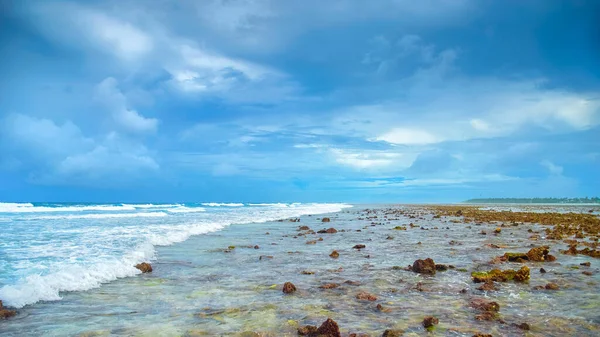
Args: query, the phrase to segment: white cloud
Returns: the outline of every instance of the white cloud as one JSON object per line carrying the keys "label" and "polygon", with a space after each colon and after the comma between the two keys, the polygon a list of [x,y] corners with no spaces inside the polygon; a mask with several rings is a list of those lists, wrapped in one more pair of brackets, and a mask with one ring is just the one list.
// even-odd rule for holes
{"label": "white cloud", "polygon": [[423,130],[404,128],[395,128],[382,135],[375,138],[375,140],[388,142],[393,144],[412,145],[420,145],[436,143],[442,140],[435,137],[436,136],[428,132]]}
{"label": "white cloud", "polygon": [[398,171],[410,167],[418,155],[414,153],[403,153],[383,151],[373,150],[354,150],[331,148],[329,150],[337,163],[345,166],[349,166],[356,169],[390,169],[394,171]]}
{"label": "white cloud", "polygon": [[96,86],[96,98],[101,101],[104,105],[108,107],[111,113],[113,120],[128,131],[140,133],[149,132],[155,132],[158,127],[158,120],[154,118],[147,118],[141,115],[136,111],[127,107],[127,99],[117,87],[117,82],[113,77],[108,77]]}
{"label": "white cloud", "polygon": [[82,32],[87,34],[92,43],[96,43],[102,47],[107,52],[113,53],[118,57],[124,60],[131,61],[146,55],[153,49],[153,41],[150,35],[147,34],[130,23],[121,21],[113,17],[108,16],[103,13],[85,8],[80,8],[73,13],[69,13],[78,25],[77,28]]}
{"label": "white cloud", "polygon": [[550,174],[553,175],[562,175],[563,171],[563,167],[561,166],[556,165],[550,161],[546,160],[545,160],[540,163],[540,164],[546,168],[547,168]]}
{"label": "white cloud", "polygon": [[35,23],[40,26],[42,32],[64,44],[76,47],[91,48],[116,57],[123,61],[134,61],[146,56],[154,50],[154,42],[151,34],[138,27],[131,22],[121,19],[102,10],[91,6],[83,6],[70,2],[35,2],[31,8],[32,14],[37,16]]}

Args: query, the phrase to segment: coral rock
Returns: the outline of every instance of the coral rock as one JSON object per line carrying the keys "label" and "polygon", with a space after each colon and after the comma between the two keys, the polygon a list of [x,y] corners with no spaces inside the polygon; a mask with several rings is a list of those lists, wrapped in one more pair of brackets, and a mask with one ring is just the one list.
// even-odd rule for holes
{"label": "coral rock", "polygon": [[488,334],[478,333],[472,336],[473,337],[494,337],[490,334]]}
{"label": "coral rock", "polygon": [[436,266],[434,262],[431,258],[426,258],[428,259],[422,260],[420,259],[415,261],[412,266],[412,271],[417,273],[434,275],[436,272]]}
{"label": "coral rock", "polygon": [[333,289],[339,287],[339,284],[335,283],[330,283],[322,285],[318,288],[325,289]]}
{"label": "coral rock", "polygon": [[446,271],[450,268],[449,267],[448,265],[440,264],[435,264],[435,269],[438,271]]}
{"label": "coral rock", "polygon": [[478,320],[483,321],[483,320],[487,321],[491,321],[496,320],[497,316],[496,312],[486,311],[482,313],[475,316],[475,319]]}
{"label": "coral rock", "polygon": [[311,229],[307,226],[301,226],[297,229],[300,231],[304,231],[309,230]]}
{"label": "coral rock", "polygon": [[333,250],[329,256],[332,258],[337,258],[339,257],[339,253],[335,250]]}
{"label": "coral rock", "polygon": [[488,281],[490,282],[486,282],[481,286],[476,289],[483,291],[494,291],[498,290],[498,289],[493,281]]}
{"label": "coral rock", "polygon": [[381,337],[401,337],[404,332],[403,330],[393,329],[388,329],[386,330],[385,330]]}
{"label": "coral rock", "polygon": [[322,234],[326,233],[331,234],[337,233],[337,230],[334,228],[331,228],[327,229],[320,230],[316,233]]}
{"label": "coral rock", "polygon": [[530,325],[527,323],[520,323],[522,324],[514,325],[517,327],[522,330],[526,330],[526,331],[530,330]]}
{"label": "coral rock", "polygon": [[341,336],[338,325],[335,321],[329,318],[317,329],[317,335],[320,337],[341,337]]}
{"label": "coral rock", "polygon": [[326,217],[324,218],[322,218],[322,222],[330,222],[331,221],[330,218]]}
{"label": "coral rock", "polygon": [[475,283],[483,283],[491,281],[500,282],[506,282],[512,280],[519,282],[524,282],[530,279],[530,271],[527,266],[523,266],[518,271],[512,270],[504,270],[494,269],[488,272],[472,272],[471,275]]}
{"label": "coral rock", "polygon": [[549,283],[544,286],[544,288],[547,290],[558,290],[560,289],[558,285],[555,283]]}
{"label": "coral rock", "polygon": [[500,308],[499,304],[498,303],[493,301],[489,301],[485,299],[480,298],[476,298],[471,301],[470,306],[478,310],[483,311],[498,312]]}
{"label": "coral rock", "polygon": [[302,327],[298,328],[298,335],[305,336],[316,336],[317,334],[317,330],[318,330],[316,326],[307,325],[307,326]]}
{"label": "coral rock", "polygon": [[376,301],[377,299],[377,297],[367,292],[359,292],[356,296],[357,299],[359,300]]}
{"label": "coral rock", "polygon": [[362,249],[367,247],[363,244],[358,244],[352,247],[355,249]]}
{"label": "coral rock", "polygon": [[288,294],[293,293],[297,290],[295,286],[295,285],[290,282],[285,282],[283,286],[283,293]]}
{"label": "coral rock", "polygon": [[0,299],[0,319],[6,319],[12,317],[16,315],[16,311],[7,309],[3,307],[2,301]]}
{"label": "coral rock", "polygon": [[153,271],[152,266],[148,263],[145,262],[138,264],[134,267],[138,269],[143,273],[148,273]]}
{"label": "coral rock", "polygon": [[429,317],[425,317],[422,323],[425,328],[428,329],[439,323],[439,320],[436,318],[432,316],[427,316]]}

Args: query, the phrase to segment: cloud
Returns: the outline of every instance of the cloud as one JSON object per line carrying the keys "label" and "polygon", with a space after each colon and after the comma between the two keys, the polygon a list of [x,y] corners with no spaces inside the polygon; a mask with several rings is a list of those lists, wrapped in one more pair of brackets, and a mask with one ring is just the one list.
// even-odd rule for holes
{"label": "cloud", "polygon": [[143,179],[147,179],[150,173],[159,169],[159,165],[149,154],[147,149],[142,145],[129,143],[121,139],[116,134],[111,134],[102,142],[89,152],[71,155],[63,159],[57,166],[54,175],[51,179],[55,179],[62,180],[71,184],[77,183],[86,184],[94,183],[111,179],[113,184],[115,182],[126,182],[131,179],[136,180],[140,178],[138,175],[143,173]]}
{"label": "cloud", "polygon": [[136,133],[149,133],[156,132],[159,121],[154,118],[147,118],[139,114],[138,112],[127,107],[127,99],[117,87],[117,80],[109,76],[96,86],[96,99],[98,100],[110,110],[113,120],[120,126],[126,130]]}
{"label": "cloud", "polygon": [[62,124],[57,124],[52,120],[45,118],[39,118],[21,114],[10,114],[1,121],[0,130],[6,143],[4,146],[17,150],[26,151],[34,158],[43,158],[61,156],[75,151],[83,151],[93,146],[93,140],[84,136],[79,128],[70,121],[66,121]]}
{"label": "cloud", "polygon": [[70,2],[45,2],[34,2],[31,8],[32,13],[39,17],[36,24],[42,27],[44,32],[61,43],[77,47],[91,48],[116,57],[123,61],[131,62],[146,56],[154,50],[154,42],[152,36],[132,23],[118,18],[98,9],[88,6],[83,6]]}
{"label": "cloud", "polygon": [[547,168],[550,174],[553,175],[557,176],[561,176],[563,172],[563,167],[556,165],[553,163],[547,160],[545,160],[540,163],[540,164],[546,168]]}
{"label": "cloud", "polygon": [[393,144],[414,145],[430,144],[435,143],[439,141],[436,136],[426,131],[416,129],[402,128],[395,128],[382,135],[375,138],[375,140],[388,142]]}
{"label": "cloud", "polygon": [[0,138],[0,150],[8,156],[6,160],[2,161],[3,165],[18,166],[24,173],[28,173],[33,183],[40,184],[65,185],[89,185],[114,183],[118,182],[127,184],[131,180],[137,179],[137,175],[143,172],[147,176],[150,172],[159,170],[159,166],[145,146],[134,141],[120,136],[113,132],[104,137],[97,139],[85,136],[77,126],[70,121],[59,124],[50,119],[33,117],[21,114],[12,114],[0,121],[0,130],[3,134]]}

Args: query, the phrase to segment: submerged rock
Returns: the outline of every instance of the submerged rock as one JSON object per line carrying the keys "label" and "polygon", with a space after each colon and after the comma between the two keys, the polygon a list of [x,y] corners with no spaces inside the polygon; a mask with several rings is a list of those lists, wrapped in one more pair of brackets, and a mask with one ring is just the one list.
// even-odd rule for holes
{"label": "submerged rock", "polygon": [[403,330],[395,329],[389,329],[385,330],[381,337],[398,337],[402,336],[404,332]]}
{"label": "submerged rock", "polygon": [[330,218],[326,217],[325,217],[320,221],[325,222],[330,222],[331,221]]}
{"label": "submerged rock", "polygon": [[472,335],[472,337],[494,337],[490,334],[477,333],[477,334]]}
{"label": "submerged rock", "polygon": [[3,304],[1,300],[0,301],[0,319],[6,319],[12,317],[16,315],[16,311],[7,309],[3,307]]}
{"label": "submerged rock", "polygon": [[333,289],[339,287],[339,284],[335,283],[326,283],[328,284],[324,284],[320,286],[319,287],[319,288],[324,289]]}
{"label": "submerged rock", "polygon": [[449,267],[448,265],[440,264],[435,264],[435,269],[438,271],[446,271],[450,268]]}
{"label": "submerged rock", "polygon": [[516,327],[522,330],[526,330],[526,331],[530,330],[530,325],[527,323],[522,323],[520,324],[515,324]]}
{"label": "submerged rock", "polygon": [[430,258],[424,259],[426,260],[419,259],[415,261],[414,262],[412,266],[412,271],[417,273],[434,275],[436,272],[436,267],[435,262]]}
{"label": "submerged rock", "polygon": [[316,336],[318,328],[316,326],[306,325],[308,326],[299,327],[298,330],[298,335],[303,336]]}
{"label": "submerged rock", "polygon": [[337,233],[337,230],[334,228],[331,228],[327,229],[320,230],[316,233],[322,234],[326,233],[331,234]]}
{"label": "submerged rock", "polygon": [[283,286],[283,293],[288,294],[290,294],[296,292],[297,289],[296,289],[295,285],[290,282],[285,282]]}
{"label": "submerged rock", "polygon": [[303,327],[298,328],[298,335],[302,336],[315,337],[341,337],[338,325],[334,320],[329,318],[324,322],[323,322],[319,328],[315,326],[308,325]]}
{"label": "submerged rock", "polygon": [[333,250],[329,256],[332,258],[337,258],[339,257],[339,253],[335,250]]}
{"label": "submerged rock", "polygon": [[309,230],[311,229],[307,226],[299,226],[298,230],[300,231],[304,231]]}
{"label": "submerged rock", "polygon": [[148,273],[153,271],[152,266],[148,263],[145,262],[135,265],[135,268],[139,269],[142,273]]}
{"label": "submerged rock", "polygon": [[428,316],[426,317],[425,317],[422,323],[425,328],[428,329],[432,328],[433,327],[439,323],[439,320],[436,318],[432,316]]}
{"label": "submerged rock", "polygon": [[494,291],[499,290],[493,281],[489,281],[487,282],[486,282],[481,286],[477,288],[478,290],[485,291]]}
{"label": "submerged rock", "polygon": [[490,301],[482,298],[476,298],[471,301],[470,306],[478,310],[483,311],[498,312],[500,308],[499,304],[498,303],[494,301]]}
{"label": "submerged rock", "polygon": [[367,247],[365,246],[367,245],[362,244],[358,244],[354,246],[353,245],[353,249],[359,249],[359,250]]}
{"label": "submerged rock", "polygon": [[377,299],[378,298],[374,295],[367,292],[361,291],[363,292],[359,292],[356,296],[357,299],[359,300],[376,301]]}

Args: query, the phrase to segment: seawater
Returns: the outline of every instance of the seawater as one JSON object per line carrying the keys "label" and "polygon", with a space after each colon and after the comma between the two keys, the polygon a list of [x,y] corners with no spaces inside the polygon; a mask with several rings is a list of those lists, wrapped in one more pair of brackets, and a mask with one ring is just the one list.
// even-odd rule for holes
{"label": "seawater", "polygon": [[0,203],[0,298],[5,305],[19,308],[41,301],[55,301],[61,299],[61,292],[88,290],[114,280],[139,274],[133,265],[146,261],[153,261],[157,258],[156,247],[169,245],[186,240],[191,236],[219,231],[232,224],[257,223],[290,217],[339,211],[349,205],[342,204],[258,204],[246,205],[239,203],[165,204],[64,204]]}
{"label": "seawater", "polygon": [[[355,332],[380,337],[385,329],[402,329],[405,336],[471,336],[478,332],[501,336],[597,336],[600,329],[600,266],[595,258],[560,254],[567,246],[564,242],[544,240],[544,227],[536,224],[503,227],[501,235],[480,235],[482,230],[492,233],[499,223],[453,223],[452,217],[439,219],[416,206],[394,205],[395,209],[416,209],[422,216],[391,215],[385,218],[386,205],[368,205],[314,204],[229,205],[215,204],[184,205],[103,205],[136,209],[119,211],[73,210],[64,214],[54,211],[43,214],[34,212],[2,213],[12,221],[1,225],[5,229],[20,226],[30,238],[13,246],[26,245],[34,249],[9,250],[11,278],[3,274],[3,297],[16,289],[23,291],[22,296],[13,296],[13,302],[38,302],[21,307],[17,316],[0,322],[0,336],[295,336],[299,325],[319,325],[329,317],[339,323],[343,337]],[[469,272],[490,270],[489,260],[507,251],[526,252],[532,245],[548,245],[557,262],[527,263],[532,272],[529,283],[501,283],[495,292],[479,291]],[[456,268],[429,277],[402,269],[416,259],[428,257]],[[468,305],[472,299],[484,297],[500,304],[500,318],[504,321],[479,321],[474,318],[479,312]],[[108,214],[163,213],[167,215],[97,219],[73,217],[104,213]],[[333,227],[339,231],[335,234],[299,235],[298,226],[308,226],[314,230]],[[426,332],[420,323],[429,314],[439,318],[440,323],[433,332]],[[140,275],[131,265],[146,259],[151,260],[154,272]],[[29,289],[47,290],[56,296],[51,301],[30,295]],[[294,295],[282,294],[281,285],[288,281],[294,282],[298,290]],[[360,301],[355,296],[362,291],[377,295],[377,302]],[[534,290],[550,282],[558,283],[559,291]],[[66,285],[86,284],[87,291],[66,291]],[[524,332],[512,325],[524,322],[531,324],[531,331]],[[55,227],[54,240],[36,241]],[[116,277],[114,271],[127,270],[132,277]],[[341,284],[337,289],[320,289],[326,283]],[[529,230],[540,233],[540,240],[531,241]],[[300,222],[273,220],[300,216]],[[334,248],[341,255],[336,260],[328,256]],[[2,260],[4,264],[7,250],[3,236]],[[509,263],[499,268],[519,268],[521,264]],[[587,212],[589,208],[568,208],[574,212]],[[352,249],[355,244],[366,244],[365,250]],[[330,223],[320,222],[323,216],[332,218]],[[395,230],[395,226],[407,226],[407,230]],[[591,262],[591,267],[581,267],[582,262]],[[585,270],[594,272],[592,276],[581,274]],[[15,219],[47,217],[41,220]],[[95,285],[86,283],[88,279],[96,280]],[[23,207],[56,207],[35,205]],[[386,311],[378,310],[379,303]]]}

